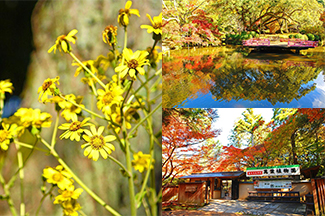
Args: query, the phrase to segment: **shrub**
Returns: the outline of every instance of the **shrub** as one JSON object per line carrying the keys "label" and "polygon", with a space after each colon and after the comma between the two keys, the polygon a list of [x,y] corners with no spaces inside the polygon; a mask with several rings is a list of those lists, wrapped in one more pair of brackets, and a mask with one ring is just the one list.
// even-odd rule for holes
{"label": "shrub", "polygon": [[300,33],[302,34],[306,34],[306,31],[305,30],[301,30]]}
{"label": "shrub", "polygon": [[302,39],[303,36],[299,33],[293,36],[295,37],[293,38]]}
{"label": "shrub", "polygon": [[309,40],[308,36],[306,35],[302,35],[301,39],[305,40]]}
{"label": "shrub", "polygon": [[307,34],[308,40],[312,41],[316,38],[315,37],[313,34],[309,33]]}

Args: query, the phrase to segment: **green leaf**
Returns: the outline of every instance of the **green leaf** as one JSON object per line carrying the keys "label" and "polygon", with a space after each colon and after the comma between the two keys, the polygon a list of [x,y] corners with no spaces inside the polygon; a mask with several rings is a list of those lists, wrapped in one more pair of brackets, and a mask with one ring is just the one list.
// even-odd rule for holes
{"label": "green leaf", "polygon": [[146,191],[143,191],[141,194],[140,192],[136,194],[135,198],[136,200],[136,205],[138,209],[141,205],[142,201],[142,200],[146,194]]}

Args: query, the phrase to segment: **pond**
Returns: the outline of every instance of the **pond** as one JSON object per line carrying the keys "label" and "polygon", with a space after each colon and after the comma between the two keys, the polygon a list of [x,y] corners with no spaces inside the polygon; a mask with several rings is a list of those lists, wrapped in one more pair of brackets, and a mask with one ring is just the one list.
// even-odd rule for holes
{"label": "pond", "polygon": [[237,108],[241,107],[262,108],[316,108],[325,107],[325,84],[324,80],[325,74],[325,48],[321,47],[300,51],[300,55],[290,51],[273,52],[257,52],[253,50],[244,49],[240,47],[219,47],[215,48],[184,49],[176,51],[172,51],[164,56],[163,61],[163,108],[179,107],[188,108]]}

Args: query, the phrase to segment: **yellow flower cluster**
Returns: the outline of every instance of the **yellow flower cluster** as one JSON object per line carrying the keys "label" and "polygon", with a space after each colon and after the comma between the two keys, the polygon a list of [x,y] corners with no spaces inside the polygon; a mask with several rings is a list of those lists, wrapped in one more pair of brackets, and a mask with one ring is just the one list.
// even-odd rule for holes
{"label": "yellow flower cluster", "polygon": [[4,94],[6,92],[10,93],[11,94],[12,94],[13,88],[13,86],[9,79],[5,80],[0,81],[0,95]]}
{"label": "yellow flower cluster", "polygon": [[[145,170],[143,169],[148,169],[150,165],[151,154],[143,154],[142,151],[138,151],[140,152],[133,154],[134,160],[132,160],[132,164],[135,170],[137,170],[141,173]],[[152,164],[151,166],[151,168],[153,168]],[[152,163],[155,161],[153,159],[153,161]]]}
{"label": "yellow flower cluster", "polygon": [[115,27],[111,25],[110,25],[106,27],[102,34],[103,39],[104,43],[106,43],[111,46],[113,46],[117,43],[116,39],[117,33],[117,27]]}
{"label": "yellow flower cluster", "polygon": [[129,17],[132,15],[130,14],[138,15],[136,16],[140,17],[139,11],[136,9],[130,9],[132,5],[132,1],[127,1],[124,9],[120,9],[119,12],[118,19],[118,23],[122,26],[127,27],[129,23]]}
{"label": "yellow flower cluster", "polygon": [[60,77],[57,76],[57,77],[53,79],[49,78],[44,81],[42,85],[38,89],[38,93],[40,93],[38,100],[44,103],[47,101],[49,95],[52,96],[54,96],[58,94],[59,92],[57,91],[59,91],[55,83],[57,83],[59,86],[59,81]]}
{"label": "yellow flower cluster", "polygon": [[131,49],[124,49],[123,51],[123,55],[125,59],[126,64],[122,64],[122,63],[117,67],[115,68],[115,72],[120,73],[120,77],[123,78],[128,74],[133,80],[136,80],[136,77],[139,72],[141,75],[145,75],[145,71],[143,67],[145,65],[149,65],[149,61],[146,57],[150,54],[146,51],[139,51],[139,50],[134,53]]}
{"label": "yellow flower cluster", "polygon": [[17,127],[16,125],[11,125],[11,126],[7,124],[3,123],[2,124],[2,129],[0,131],[0,148],[3,150],[7,150],[9,145],[12,141],[15,135],[16,135],[16,131],[15,131]]}
{"label": "yellow flower cluster", "polygon": [[61,52],[61,50],[66,53],[68,53],[72,51],[72,50],[71,46],[69,42],[72,42],[74,45],[77,38],[75,35],[78,31],[75,29],[74,29],[67,34],[69,35],[62,35],[58,37],[55,43],[48,51],[48,53],[51,53],[53,50],[55,54],[57,49]]}
{"label": "yellow flower cluster", "polygon": [[99,157],[99,153],[104,159],[107,159],[108,155],[113,151],[115,151],[115,146],[107,142],[115,141],[116,137],[112,135],[109,135],[104,137],[102,134],[105,128],[104,126],[100,126],[97,131],[94,125],[90,126],[91,131],[86,130],[83,132],[87,133],[82,137],[88,142],[84,144],[80,147],[85,148],[84,155],[89,157],[87,158],[92,159],[95,161],[97,161]]}
{"label": "yellow flower cluster", "polygon": [[97,105],[98,109],[102,111],[105,115],[109,116],[117,110],[118,110],[121,104],[124,99],[122,95],[123,95],[123,89],[116,82],[112,81],[106,85],[104,90],[102,89],[98,89],[97,92],[98,95],[97,100],[98,100]]}
{"label": "yellow flower cluster", "polygon": [[76,201],[84,190],[80,188],[76,189],[75,188],[73,184],[75,182],[70,178],[72,178],[71,174],[67,171],[60,165],[58,165],[58,166],[54,168],[52,167],[48,167],[43,170],[43,177],[46,178],[47,182],[53,185],[55,185],[59,188],[58,193],[59,191],[59,195],[55,197],[54,204],[60,204],[63,209],[63,211],[64,215],[68,215],[77,216],[78,212],[81,208],[80,204]]}
{"label": "yellow flower cluster", "polygon": [[154,32],[154,34],[158,35],[160,34],[161,36],[162,32],[162,13],[159,14],[161,15],[154,17],[153,16],[153,20],[149,14],[146,15],[149,19],[152,25],[153,26],[147,25],[141,25],[141,28],[143,28],[147,29],[147,32],[150,33]]}
{"label": "yellow flower cluster", "polygon": [[35,128],[37,133],[42,129],[41,128],[47,127],[51,127],[52,119],[51,121],[52,116],[48,113],[47,112],[43,112],[42,113],[40,109],[24,108],[20,108],[13,115],[8,118],[4,118],[3,121],[5,123],[15,127],[15,132],[18,137],[24,133],[25,129],[27,129],[31,130],[35,134]]}
{"label": "yellow flower cluster", "polygon": [[[68,121],[70,120],[77,119],[78,116],[77,115],[81,113],[82,109],[80,108],[85,106],[82,104],[83,97],[81,96],[77,96],[77,97],[73,94],[70,94],[65,96],[65,97],[68,101],[62,100],[59,102],[58,103],[58,104],[62,110],[61,115],[64,118]],[[80,106],[76,106],[70,102],[69,103],[70,100]]]}
{"label": "yellow flower cluster", "polygon": [[72,118],[72,122],[70,123],[63,123],[60,127],[59,125],[58,129],[65,130],[67,130],[59,136],[62,139],[69,139],[69,137],[71,141],[75,140],[79,142],[80,140],[81,135],[84,133],[85,129],[81,127],[84,127],[92,125],[93,124],[89,123],[86,122],[90,120],[90,118],[86,118],[81,122],[76,119],[78,118]]}

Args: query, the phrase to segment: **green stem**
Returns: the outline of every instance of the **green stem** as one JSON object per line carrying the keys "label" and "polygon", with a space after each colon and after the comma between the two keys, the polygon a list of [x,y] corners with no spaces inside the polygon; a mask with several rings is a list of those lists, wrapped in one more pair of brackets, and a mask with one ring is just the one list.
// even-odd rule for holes
{"label": "green stem", "polygon": [[82,67],[83,67],[83,69],[87,71],[105,90],[105,85],[102,81],[98,79],[98,77],[93,74],[90,69],[85,66],[72,52],[69,52],[70,56]]}
{"label": "green stem", "polygon": [[[150,195],[151,195],[150,201],[151,207],[151,211],[153,216],[156,216],[157,214],[157,206],[156,199],[155,182],[155,174],[154,169],[151,169],[147,171],[152,173],[151,174],[150,176],[151,178],[151,185],[150,185],[152,190]],[[154,136],[152,128],[152,116],[150,116],[147,121],[148,123],[148,127],[150,131],[150,149],[151,161],[154,157]],[[151,163],[150,164],[151,166]]]}
{"label": "green stem", "polygon": [[[132,174],[128,177],[128,179],[129,193],[131,209],[131,214],[132,216],[136,216],[136,204],[135,199],[134,184],[132,172],[131,154],[130,151],[130,144],[127,139],[125,139],[126,151],[126,160],[128,172]],[[124,130],[126,130],[125,127],[124,128],[123,126]],[[126,134],[125,135],[126,137]]]}
{"label": "green stem", "polygon": [[158,42],[158,40],[155,40],[150,52],[148,56],[150,56],[152,53],[155,47]]}
{"label": "green stem", "polygon": [[109,155],[108,154],[108,158],[115,162],[117,164],[127,173],[128,177],[132,176],[131,175],[131,172],[130,174],[126,168],[125,168],[123,164],[113,157]]}
{"label": "green stem", "polygon": [[4,190],[8,205],[9,205],[9,208],[13,216],[17,216],[17,213],[12,200],[11,197],[11,196],[8,186],[7,186],[3,177],[1,173],[0,174],[0,182],[2,185]]}
{"label": "green stem", "polygon": [[54,189],[54,188],[53,184],[49,191],[45,194],[43,196],[38,207],[36,212],[36,216],[38,216],[39,212],[44,201],[47,196],[51,194],[53,189]]}
{"label": "green stem", "polygon": [[58,129],[59,121],[59,112],[57,112],[56,120],[55,123],[53,131],[51,143],[51,147],[54,148],[56,141],[56,137]]}
{"label": "green stem", "polygon": [[[153,158],[151,157],[150,159],[149,166],[144,179],[141,189],[139,193],[140,195],[140,196],[138,196],[143,198],[143,195],[142,197],[141,195],[144,191],[146,187],[150,174],[150,170],[151,170],[150,168],[152,164]],[[138,202],[142,202],[142,200],[137,200]]]}
{"label": "green stem", "polygon": [[25,210],[24,193],[24,171],[23,166],[24,168],[23,160],[22,151],[21,153],[20,146],[17,144],[16,143],[17,153],[18,165],[19,169],[20,185],[20,204],[20,215],[23,216],[25,215]]}
{"label": "green stem", "polygon": [[161,107],[162,103],[161,101],[160,104],[152,111],[146,116],[142,119],[140,120],[142,121],[138,122],[138,124],[132,128],[132,129],[129,133],[127,138],[131,138],[130,137],[141,124],[154,113]]}
{"label": "green stem", "polygon": [[[123,47],[122,54],[124,50],[125,49],[127,48],[127,27],[125,27],[124,30],[124,49]],[[117,73],[118,83],[119,87],[120,85],[120,73]],[[124,63],[125,58],[123,54],[122,56],[122,66]]]}
{"label": "green stem", "polygon": [[144,208],[147,216],[151,216],[150,210],[146,200],[144,199],[142,200],[143,206]]}
{"label": "green stem", "polygon": [[23,147],[31,149],[35,149],[46,153],[50,153],[48,150],[36,147],[32,145],[25,143],[15,140],[15,143]]}
{"label": "green stem", "polygon": [[78,176],[74,174],[74,173],[67,164],[63,161],[55,150],[56,149],[51,148],[51,146],[43,139],[38,135],[38,136],[43,144],[51,150],[51,153],[64,168],[66,170],[70,173],[72,177],[88,194],[92,197],[101,205],[107,210],[115,216],[120,216],[120,214],[107,204],[99,197],[89,188],[88,188],[86,184],[84,184]]}
{"label": "green stem", "polygon": [[159,70],[153,75],[144,82],[135,92],[135,94],[142,88],[152,79],[158,75],[162,72],[162,69]]}
{"label": "green stem", "polygon": [[132,80],[127,92],[122,103],[121,108],[121,114],[123,118],[123,111],[122,113],[123,106],[126,100],[131,89],[134,82],[133,80]]}
{"label": "green stem", "polygon": [[96,89],[92,80],[91,81],[91,86],[92,90],[96,97],[98,96]]}

